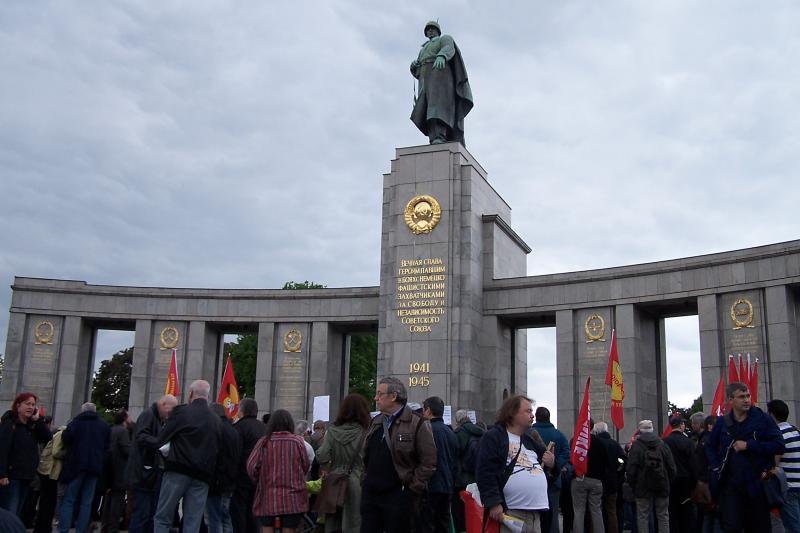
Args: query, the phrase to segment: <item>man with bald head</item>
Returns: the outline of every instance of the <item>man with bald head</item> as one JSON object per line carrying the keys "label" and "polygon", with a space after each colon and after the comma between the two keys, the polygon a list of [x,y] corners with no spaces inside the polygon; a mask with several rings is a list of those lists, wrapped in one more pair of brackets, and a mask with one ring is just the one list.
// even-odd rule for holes
{"label": "man with bald head", "polygon": [[153,519],[158,499],[158,487],[160,483],[161,457],[158,451],[158,436],[169,415],[178,402],[174,395],[165,395],[139,415],[134,428],[127,469],[127,476],[131,484],[133,495],[133,505],[129,527],[130,533],[151,533],[153,529]]}
{"label": "man with bald head", "polygon": [[169,533],[174,515],[179,502],[183,498],[183,533],[195,533],[199,531],[205,507],[210,482],[213,478],[222,437],[222,427],[220,419],[210,410],[208,402],[210,387],[208,381],[198,380],[190,384],[188,403],[175,407],[159,435],[159,444],[166,456],[154,523],[154,533]]}

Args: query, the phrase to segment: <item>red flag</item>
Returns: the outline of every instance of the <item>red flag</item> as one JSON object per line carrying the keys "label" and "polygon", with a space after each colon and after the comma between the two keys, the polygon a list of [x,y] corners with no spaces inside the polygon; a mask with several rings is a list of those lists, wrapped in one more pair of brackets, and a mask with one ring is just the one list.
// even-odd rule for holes
{"label": "red flag", "polygon": [[740,381],[738,372],[735,364],[733,355],[731,354],[729,355],[728,370],[728,384]]}
{"label": "red flag", "polygon": [[756,405],[758,401],[758,358],[756,358],[753,368],[750,383],[750,388],[752,403],[754,405]]}
{"label": "red flag", "polygon": [[605,380],[605,384],[611,387],[611,416],[613,424],[618,430],[624,428],[624,415],[623,411],[624,389],[624,385],[617,347],[616,338],[614,329],[612,329],[611,338],[610,351]]}
{"label": "red flag", "polygon": [[172,353],[171,360],[165,388],[165,395],[174,395],[177,399],[180,395],[180,390],[176,356],[176,350],[173,348]]}
{"label": "red flag", "polygon": [[750,388],[752,376],[752,372],[751,361],[750,353],[746,353],[746,361],[745,372],[746,380],[745,384]]}
{"label": "red flag", "polygon": [[584,477],[588,469],[588,453],[590,442],[590,431],[589,422],[590,418],[589,399],[589,388],[591,377],[588,377],[586,383],[585,390],[578,417],[575,428],[573,448],[571,452],[571,460],[577,477]]}
{"label": "red flag", "polygon": [[713,398],[711,412],[709,413],[713,416],[722,416],[726,413],[725,390],[724,375],[721,375]]}
{"label": "red flag", "polygon": [[738,355],[738,371],[739,381],[747,385],[749,380],[748,374],[744,366],[742,355],[740,352]]}
{"label": "red flag", "polygon": [[219,394],[218,393],[217,403],[222,404],[225,408],[227,417],[231,419],[235,418],[238,412],[239,399],[238,386],[235,378],[230,355],[230,353],[227,358],[226,364]]}

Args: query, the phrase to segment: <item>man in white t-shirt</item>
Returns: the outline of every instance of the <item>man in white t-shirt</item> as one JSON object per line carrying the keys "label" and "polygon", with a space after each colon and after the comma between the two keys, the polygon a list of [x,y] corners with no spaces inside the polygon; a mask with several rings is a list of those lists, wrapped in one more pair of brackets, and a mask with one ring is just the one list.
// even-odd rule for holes
{"label": "man in white t-shirt", "polygon": [[557,475],[559,471],[553,453],[535,442],[526,433],[533,421],[532,399],[518,395],[507,399],[498,412],[496,423],[481,437],[476,470],[476,477],[481,500],[488,512],[488,516],[502,523],[504,514],[517,518],[524,523],[523,533],[540,532],[540,512],[549,510],[547,491],[549,475]]}

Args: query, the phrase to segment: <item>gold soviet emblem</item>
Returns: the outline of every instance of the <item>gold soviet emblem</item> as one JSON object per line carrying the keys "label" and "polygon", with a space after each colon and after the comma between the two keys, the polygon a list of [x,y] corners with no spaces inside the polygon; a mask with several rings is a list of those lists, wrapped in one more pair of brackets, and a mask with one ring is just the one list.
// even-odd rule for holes
{"label": "gold soviet emblem", "polygon": [[179,339],[179,332],[174,326],[168,326],[163,328],[160,334],[160,349],[162,350],[173,349],[177,347]]}
{"label": "gold soviet emblem", "polygon": [[434,197],[427,195],[419,195],[411,199],[405,208],[404,217],[405,222],[412,232],[418,235],[430,233],[434,229],[441,219],[441,208],[439,203]]}
{"label": "gold soviet emblem", "polygon": [[283,341],[284,348],[284,352],[300,352],[302,344],[302,335],[300,331],[296,329],[291,329],[285,333]]}
{"label": "gold soviet emblem", "polygon": [[45,344],[52,344],[54,333],[54,327],[52,323],[48,321],[41,321],[35,326],[34,331],[35,343],[36,345]]}
{"label": "gold soviet emblem", "polygon": [[731,307],[730,314],[734,325],[733,329],[736,330],[744,328],[753,328],[752,324],[754,317],[753,305],[748,299],[737,299]]}
{"label": "gold soviet emblem", "polygon": [[605,322],[602,316],[594,314],[587,317],[584,328],[587,341],[585,342],[589,343],[597,341],[605,341]]}

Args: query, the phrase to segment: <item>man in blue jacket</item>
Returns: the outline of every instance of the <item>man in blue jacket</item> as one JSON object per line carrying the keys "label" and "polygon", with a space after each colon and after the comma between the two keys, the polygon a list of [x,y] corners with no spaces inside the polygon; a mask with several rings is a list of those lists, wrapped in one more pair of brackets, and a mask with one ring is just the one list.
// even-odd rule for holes
{"label": "man in blue jacket", "polygon": [[423,418],[430,421],[437,453],[436,470],[429,482],[424,504],[417,530],[420,533],[450,533],[450,500],[454,485],[457,469],[457,458],[458,448],[457,439],[452,429],[444,423],[443,417],[444,409],[444,402],[441,397],[433,396],[423,401]]}
{"label": "man in blue jacket", "polygon": [[488,429],[481,439],[476,470],[476,478],[482,504],[492,519],[502,522],[504,513],[524,521],[524,531],[540,530],[540,513],[548,511],[549,507],[547,492],[549,476],[558,474],[553,453],[536,443],[527,433],[533,421],[532,399],[519,395],[507,398],[498,412],[495,425]]}
{"label": "man in blue jacket", "polygon": [[727,386],[726,395],[731,405],[731,411],[718,419],[710,435],[706,449],[711,471],[712,492],[718,492],[718,500],[723,530],[727,532],[744,531],[753,533],[770,531],[771,526],[769,510],[760,478],[762,473],[775,467],[774,456],[784,452],[784,445],[782,435],[775,422],[759,408],[752,406],[750,393],[746,384],[734,382]]}
{"label": "man in blue jacket", "polygon": [[110,442],[110,427],[97,415],[95,403],[83,403],[81,411],[68,425],[62,435],[62,440],[68,450],[59,482],[66,485],[59,512],[59,533],[67,533],[72,524],[74,509],[78,505],[79,511],[75,529],[77,533],[87,532],[91,515],[91,506],[97,481],[102,473],[107,450]]}
{"label": "man in blue jacket", "polygon": [[[545,407],[540,406],[536,409],[535,416],[536,421],[531,428],[537,431],[546,445],[552,442],[556,462],[564,471],[570,459],[570,453],[568,440],[550,421],[550,411]],[[558,525],[559,507],[561,488],[561,475],[558,471],[553,477],[553,481],[548,487],[549,512],[542,514],[542,533],[557,533],[559,529]]]}

